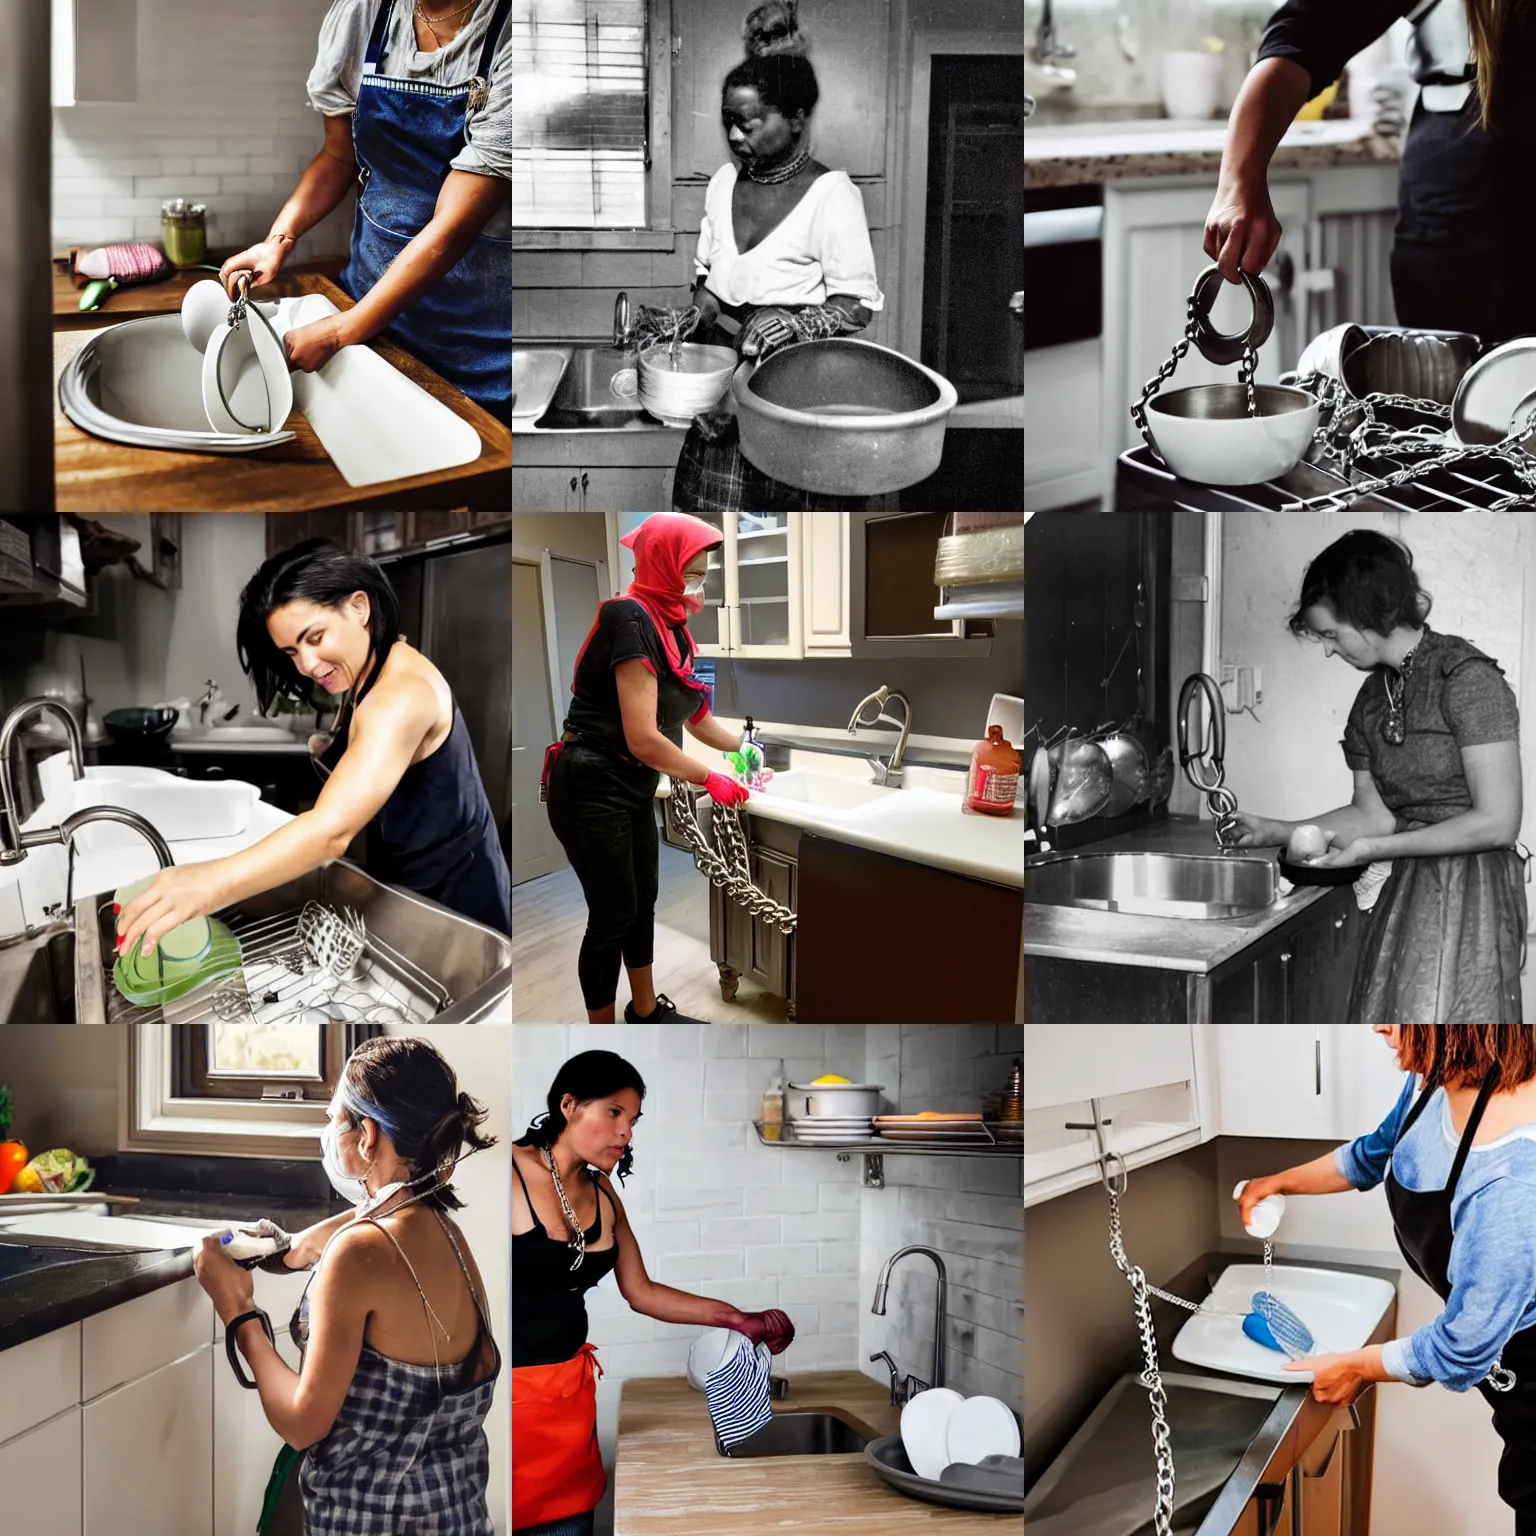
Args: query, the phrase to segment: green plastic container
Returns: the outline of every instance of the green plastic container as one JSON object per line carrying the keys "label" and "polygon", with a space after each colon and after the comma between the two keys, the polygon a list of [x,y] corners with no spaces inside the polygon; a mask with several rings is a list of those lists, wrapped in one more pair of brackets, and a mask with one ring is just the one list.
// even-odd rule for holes
{"label": "green plastic container", "polygon": [[[240,942],[226,925],[216,919],[206,919],[209,935],[206,949],[192,958],[179,958],[158,945],[147,958],[136,947],[131,953],[119,956],[114,962],[113,979],[118,992],[128,1001],[138,1007],[154,1007],[177,999],[202,983],[240,972],[243,957]],[[188,923],[180,932],[194,926]]]}

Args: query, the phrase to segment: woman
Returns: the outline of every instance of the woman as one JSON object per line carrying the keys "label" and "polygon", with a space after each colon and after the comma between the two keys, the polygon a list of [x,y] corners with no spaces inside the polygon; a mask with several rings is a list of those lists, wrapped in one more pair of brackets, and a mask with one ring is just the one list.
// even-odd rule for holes
{"label": "woman", "polygon": [[[324,1166],[335,1190],[358,1208],[299,1233],[285,1253],[262,1262],[274,1272],[312,1270],[290,1328],[302,1354],[298,1373],[285,1364],[265,1330],[271,1323],[254,1303],[251,1273],[228,1259],[217,1235],[203,1239],[194,1270],[250,1367],[268,1421],[290,1448],[278,1457],[262,1528],[283,1520],[300,1488],[308,1536],[350,1536],[359,1532],[431,1531],[441,1536],[491,1536],[493,1525],[487,1508],[488,1446],[483,1426],[502,1361],[489,1329],[485,1288],[463,1235],[447,1214],[463,1205],[449,1182],[464,1146],[476,1152],[496,1143],[478,1132],[487,1112],[457,1086],[452,1069],[426,1040],[380,1037],[360,1044],[342,1071],[321,1139]],[[272,1223],[261,1224],[265,1234],[284,1236]]]}
{"label": "woman", "polygon": [[596,1438],[595,1347],[589,1342],[584,1293],[614,1271],[620,1293],[634,1311],[663,1322],[735,1329],[777,1354],[793,1342],[794,1326],[781,1310],[753,1313],[651,1281],[610,1176],[616,1171],[622,1183],[633,1170],[632,1139],[646,1089],[637,1069],[613,1052],[588,1050],[563,1064],[547,1093],[547,1108],[513,1147],[512,1243],[513,1249],[513,1536],[591,1536],[592,1513],[607,1487]]}
{"label": "woman", "polygon": [[709,551],[722,543],[721,531],[702,520],[677,513],[657,513],[619,541],[635,551],[635,577],[622,596],[603,602],[575,662],[571,701],[561,740],[545,755],[549,821],[580,881],[589,913],[577,968],[589,1022],[613,1022],[620,961],[628,971],[631,992],[625,1022],[690,1022],[664,994],[655,993],[652,971],[659,849],[655,797],[661,773],[703,787],[715,802],[728,806],[746,801],[749,792],[738,780],[708,769],[680,746],[683,725],[702,744],[725,753],[741,750],[745,736],[727,730],[710,714],[710,687],[690,671],[695,652],[686,618],[700,611]]}
{"label": "woman", "polygon": [[[1498,664],[1461,638],[1431,631],[1425,620],[1431,600],[1418,581],[1405,544],[1363,529],[1343,536],[1309,564],[1290,628],[1367,675],[1353,703],[1341,745],[1355,781],[1352,802],[1306,821],[1322,829],[1330,845],[1318,865],[1361,867],[1390,861],[1390,875],[1377,893],[1372,875],[1359,887],[1362,907],[1371,900],[1349,1003],[1349,1020],[1430,1023],[1521,1021],[1520,974],[1527,913],[1521,857],[1514,850],[1522,815],[1518,709]],[[1238,846],[1285,845],[1299,824],[1239,812]]]}
{"label": "woman", "polygon": [[1312,1355],[1285,1368],[1313,1372],[1313,1395],[1324,1403],[1348,1404],[1371,1382],[1437,1383],[1459,1393],[1476,1386],[1494,1410],[1493,1425],[1504,1444],[1498,1475],[1499,1496],[1516,1511],[1516,1536],[1536,1536],[1536,1240],[1536,1026],[1378,1025],[1404,1070],[1423,1080],[1420,1094],[1411,1075],[1395,1106],[1377,1130],[1304,1165],[1247,1182],[1238,1199],[1245,1224],[1256,1202],[1271,1194],[1315,1194],[1372,1189],[1383,1180],[1398,1246],[1412,1269],[1447,1304],[1438,1318],[1406,1337],[1347,1353]]}
{"label": "woman", "polygon": [[[692,300],[703,316],[695,340],[735,345],[743,359],[759,359],[789,343],[856,333],[883,307],[862,200],[850,177],[811,158],[808,125],[820,93],[810,61],[796,52],[773,52],[746,59],[727,74],[722,90],[722,120],[734,160],[715,173],[708,186],[696,255],[697,280]],[[685,439],[674,481],[674,507],[687,511],[762,511],[865,504],[856,500],[830,498],[784,485],[756,469],[741,454],[735,416],[719,412],[696,419]],[[767,46],[791,47],[794,33]]]}
{"label": "woman", "polygon": [[257,843],[227,857],[163,869],[117,916],[118,953],[140,941],[145,956],[169,929],[301,876],[344,854],[357,833],[369,828],[368,870],[377,878],[406,888],[499,931],[510,934],[510,875],[465,725],[446,680],[428,658],[400,638],[398,601],[386,575],[373,561],[316,538],[268,558],[242,592],[236,641],[242,665],[253,680],[263,712],[279,697],[308,701],[314,684],[342,699],[340,721],[331,739],[310,738],[324,782],[315,805]]}
{"label": "woman", "polygon": [[1302,104],[1339,78],[1347,61],[1407,15],[1413,19],[1412,73],[1421,90],[1404,147],[1391,271],[1397,322],[1404,326],[1470,331],[1490,345],[1536,330],[1536,297],[1525,271],[1536,225],[1530,198],[1508,195],[1510,186],[1524,186],[1536,137],[1536,8],[1522,0],[1289,0],[1270,18],[1253,67],[1233,107],[1218,189],[1205,225],[1204,249],[1231,282],[1265,269],[1282,235],[1269,198],[1266,172],[1277,145]]}
{"label": "woman", "polygon": [[361,182],[348,262],[339,279],[356,307],[288,332],[286,344],[291,365],[307,372],[320,368],[343,346],[365,342],[383,332],[495,415],[511,420],[511,272],[512,56],[509,0],[331,0],[308,84],[309,102],[325,119],[324,142],[263,240],[225,261],[220,276],[233,295],[235,274],[249,270],[260,285],[276,278],[298,238],[336,208],[356,180]]}

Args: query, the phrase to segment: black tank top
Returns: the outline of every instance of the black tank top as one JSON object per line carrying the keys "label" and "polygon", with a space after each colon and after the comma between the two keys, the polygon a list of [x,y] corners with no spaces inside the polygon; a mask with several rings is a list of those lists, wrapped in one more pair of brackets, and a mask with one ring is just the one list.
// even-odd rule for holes
{"label": "black tank top", "polygon": [[614,1224],[618,1218],[611,1193],[586,1172],[598,1195],[596,1220],[583,1234],[588,1248],[578,1269],[571,1270],[573,1251],[568,1243],[550,1238],[539,1218],[524,1177],[514,1157],[513,1164],[535,1222],[530,1231],[512,1236],[512,1368],[560,1363],[572,1358],[587,1340],[588,1322],[583,1295],[615,1269],[618,1245],[596,1253],[591,1249],[602,1237],[602,1197],[607,1195]]}

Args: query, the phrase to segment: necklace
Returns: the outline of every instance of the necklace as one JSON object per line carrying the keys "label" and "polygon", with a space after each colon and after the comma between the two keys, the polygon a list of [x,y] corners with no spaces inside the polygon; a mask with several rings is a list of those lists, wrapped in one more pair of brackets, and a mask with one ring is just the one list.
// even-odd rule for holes
{"label": "necklace", "polygon": [[749,162],[744,168],[749,179],[755,183],[765,185],[774,185],[783,183],[791,179],[801,171],[811,158],[809,148],[777,170],[759,174],[755,172]]}
{"label": "necklace", "polygon": [[420,0],[416,0],[415,11],[431,33],[440,47],[444,46],[444,40],[433,25],[433,20],[444,21],[460,16],[473,9],[479,0],[468,0],[468,3],[457,10],[439,14],[435,17],[429,16],[420,3]]}
{"label": "necklace", "polygon": [[576,1256],[570,1267],[571,1273],[580,1268],[585,1256],[585,1240],[584,1231],[569,1201],[555,1162],[552,1151],[548,1146],[539,1150],[550,1173],[564,1216],[574,1235],[569,1246],[573,1248]]}
{"label": "necklace", "polygon": [[[1398,680],[1395,694],[1392,683],[1393,671],[1389,668],[1383,675],[1384,688],[1387,696],[1388,712],[1383,727],[1383,735],[1388,744],[1402,745],[1406,736],[1404,706],[1407,683],[1411,676],[1416,656],[1423,642],[1423,637],[1404,657],[1396,673]],[[1428,625],[1423,625],[1423,635],[1428,636]]]}

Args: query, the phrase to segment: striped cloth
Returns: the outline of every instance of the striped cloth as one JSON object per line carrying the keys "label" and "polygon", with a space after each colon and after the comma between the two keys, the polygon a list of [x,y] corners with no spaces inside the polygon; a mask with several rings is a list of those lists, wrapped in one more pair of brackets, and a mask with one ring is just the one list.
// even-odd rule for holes
{"label": "striped cloth", "polygon": [[750,1340],[743,1337],[733,1355],[705,1377],[705,1392],[710,1416],[720,1442],[727,1451],[763,1427],[771,1417],[769,1380],[770,1356],[765,1346],[754,1347]]}

